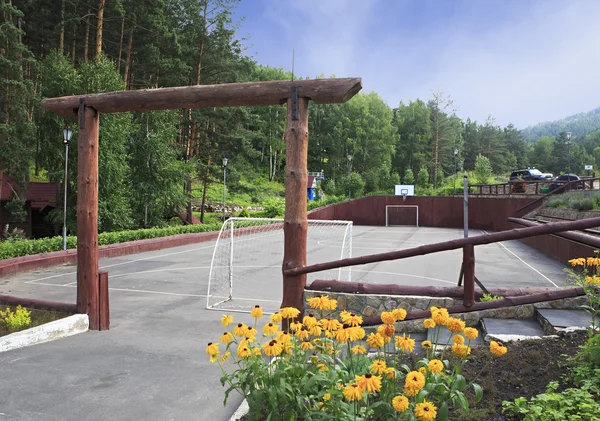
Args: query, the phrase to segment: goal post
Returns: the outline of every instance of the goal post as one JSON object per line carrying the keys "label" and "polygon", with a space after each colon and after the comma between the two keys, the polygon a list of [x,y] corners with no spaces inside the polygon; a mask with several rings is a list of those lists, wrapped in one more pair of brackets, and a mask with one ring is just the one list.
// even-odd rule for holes
{"label": "goal post", "polygon": [[[249,312],[254,305],[259,304],[265,312],[276,311],[281,303],[283,290],[282,266],[284,246],[283,219],[251,218],[231,218],[223,223],[215,245],[209,275],[206,308],[231,311]],[[307,236],[307,265],[352,257],[352,221],[309,220]],[[318,278],[351,281],[351,269],[347,267],[307,274],[307,284]]]}
{"label": "goal post", "polygon": [[385,212],[385,217],[386,227],[395,226],[419,226],[419,205],[386,205]]}

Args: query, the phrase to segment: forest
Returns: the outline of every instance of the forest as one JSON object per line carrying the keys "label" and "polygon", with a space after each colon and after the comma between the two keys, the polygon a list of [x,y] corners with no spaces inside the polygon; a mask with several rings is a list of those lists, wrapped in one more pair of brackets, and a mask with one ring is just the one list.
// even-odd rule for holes
{"label": "forest", "polygon": [[[248,55],[233,15],[238,0],[0,0],[0,81],[0,170],[17,180],[20,188],[6,206],[16,213],[25,206],[22,193],[30,180],[63,183],[65,159],[62,131],[67,127],[74,128],[73,145],[77,138],[75,118],[59,118],[43,111],[39,103],[43,98],[88,93],[175,86],[292,79],[292,73],[260,64],[260,58]],[[327,197],[356,197],[367,194],[392,194],[395,183],[418,184],[420,194],[452,194],[447,187],[455,174],[474,170],[477,160],[492,168],[475,182],[492,182],[495,176],[505,176],[514,169],[531,166],[556,174],[569,170],[582,173],[584,164],[600,165],[600,137],[599,124],[568,139],[563,130],[554,137],[542,136],[531,144],[513,124],[501,128],[491,116],[482,123],[458,116],[451,97],[437,91],[430,98],[405,100],[390,107],[376,92],[367,92],[342,105],[310,105],[308,171],[324,171],[323,191]],[[283,136],[286,114],[284,105],[255,108],[183,109],[173,111],[114,114],[101,116],[99,176],[99,227],[102,232],[163,225],[176,209],[191,211],[191,201],[206,204],[217,187],[222,189],[222,157],[228,157],[227,188],[230,195],[240,194],[256,205],[283,195],[285,144]],[[75,232],[76,177],[77,159],[74,145],[69,156],[67,191],[69,231]],[[49,216],[60,227],[63,210],[57,208]]]}

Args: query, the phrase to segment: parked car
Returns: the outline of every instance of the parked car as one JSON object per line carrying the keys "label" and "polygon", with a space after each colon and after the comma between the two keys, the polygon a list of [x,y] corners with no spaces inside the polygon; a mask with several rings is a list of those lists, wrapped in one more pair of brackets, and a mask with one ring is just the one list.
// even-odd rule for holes
{"label": "parked car", "polygon": [[[568,181],[573,181],[580,180],[582,179],[578,176],[574,174],[563,174],[559,176],[554,180],[555,182],[550,185],[549,190],[550,192],[556,189],[564,184]],[[577,183],[577,189],[582,189],[582,185],[579,183]],[[563,182],[561,183],[556,183],[557,182]],[[573,187],[575,186],[571,186],[571,188]]]}
{"label": "parked car", "polygon": [[550,181],[554,179],[554,175],[551,173],[544,173],[542,174],[545,179]]}
{"label": "parked car", "polygon": [[540,181],[546,179],[543,173],[537,169],[525,169],[513,171],[510,176],[510,181],[515,181],[519,180],[528,181]]}

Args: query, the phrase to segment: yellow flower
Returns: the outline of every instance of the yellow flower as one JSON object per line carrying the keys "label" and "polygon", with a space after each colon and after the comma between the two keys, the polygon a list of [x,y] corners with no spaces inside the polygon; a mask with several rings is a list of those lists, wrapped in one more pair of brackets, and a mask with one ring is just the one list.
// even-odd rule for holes
{"label": "yellow flower", "polygon": [[323,397],[324,398],[322,398],[324,402],[326,402],[330,400],[331,399],[331,395],[330,393],[326,393]]}
{"label": "yellow flower", "polygon": [[496,356],[500,357],[507,353],[507,348],[500,343],[495,341],[491,341],[490,344],[490,352]]}
{"label": "yellow flower", "polygon": [[335,334],[335,338],[339,343],[344,344],[348,342],[349,338],[349,331],[347,327],[343,327],[343,328],[336,331]]}
{"label": "yellow flower", "polygon": [[585,281],[590,284],[600,284],[600,276],[594,275],[592,276],[587,276],[585,277]]}
{"label": "yellow flower", "polygon": [[263,313],[261,308],[259,305],[255,305],[250,314],[251,314],[252,317],[257,319],[262,317],[263,315]]}
{"label": "yellow flower", "polygon": [[353,326],[357,326],[361,324],[362,324],[363,320],[361,316],[353,313],[347,313],[349,314],[345,314],[341,315],[342,322],[347,325]]}
{"label": "yellow flower", "polygon": [[352,347],[351,351],[356,355],[361,355],[366,353],[366,349],[362,346],[361,345],[357,345],[353,347]]}
{"label": "yellow flower", "polygon": [[399,395],[395,397],[394,397],[392,401],[392,405],[394,409],[398,412],[404,412],[409,406],[409,402],[408,400],[405,396]]}
{"label": "yellow flower", "polygon": [[425,375],[427,374],[427,369],[426,371],[425,367],[419,367],[418,371],[422,374]]}
{"label": "yellow flower", "polygon": [[345,398],[349,401],[362,400],[364,395],[364,390],[359,387],[358,385],[353,383],[348,385],[343,388],[343,394]]}
{"label": "yellow flower", "polygon": [[263,329],[265,334],[267,335],[271,335],[275,334],[279,330],[279,326],[271,322],[267,324],[266,324]]}
{"label": "yellow flower", "polygon": [[222,324],[226,327],[232,323],[233,323],[233,316],[224,314],[221,319]]}
{"label": "yellow flower", "polygon": [[209,342],[205,352],[206,352],[207,355],[211,356],[215,355],[219,355],[219,353],[218,344],[216,343]]}
{"label": "yellow flower", "polygon": [[403,321],[405,318],[407,314],[406,310],[401,308],[397,308],[392,311],[392,312],[397,322],[398,321]]}
{"label": "yellow flower", "polygon": [[430,329],[435,327],[436,325],[435,321],[432,319],[425,319],[424,322],[424,326],[426,329]]}
{"label": "yellow flower", "polygon": [[464,329],[464,334],[469,340],[473,340],[477,338],[478,337],[478,333],[477,329],[469,327],[468,327]]}
{"label": "yellow flower", "polygon": [[587,260],[587,266],[598,266],[600,263],[600,258],[596,257],[588,257]]}
{"label": "yellow flower", "polygon": [[434,360],[429,361],[428,366],[429,370],[433,373],[439,373],[443,371],[444,366],[443,362],[437,359],[432,359]]}
{"label": "yellow flower", "polygon": [[320,371],[328,371],[328,367],[324,364],[323,363],[319,363],[318,365],[317,363],[317,369]]}
{"label": "yellow flower", "polygon": [[443,308],[438,308],[434,306],[430,309],[432,317],[432,318],[436,324],[436,325],[445,326],[448,320],[449,316],[447,309]]}
{"label": "yellow flower", "polygon": [[461,358],[463,358],[470,354],[471,351],[470,347],[466,346],[467,345],[455,343],[452,347],[452,352],[457,356]]}
{"label": "yellow flower", "polygon": [[219,354],[219,353],[211,355],[210,356],[209,361],[212,363],[216,362],[218,360]]}
{"label": "yellow flower", "polygon": [[582,266],[586,264],[586,259],[584,258],[575,258],[577,259],[572,259],[568,261],[573,267],[578,266]]}
{"label": "yellow flower", "polygon": [[291,331],[295,332],[300,329],[303,325],[302,323],[298,321],[295,321],[289,324],[289,326]]}
{"label": "yellow flower", "polygon": [[221,358],[221,363],[223,363],[229,359],[231,355],[231,354],[228,350]]}
{"label": "yellow flower", "polygon": [[307,299],[307,302],[310,308],[317,309],[323,309],[323,303],[322,296],[318,296],[311,298]]}
{"label": "yellow flower", "polygon": [[351,327],[346,329],[348,332],[348,337],[350,341],[355,341],[363,339],[365,336],[365,331],[362,327],[358,326],[354,326],[356,327]]}
{"label": "yellow flower", "polygon": [[295,319],[300,313],[301,312],[297,309],[292,307],[285,307],[280,309],[281,316],[286,319]]}
{"label": "yellow flower", "polygon": [[322,328],[326,330],[327,331],[336,331],[342,328],[342,324],[337,320],[333,319],[322,319],[320,322]]}
{"label": "yellow flower", "polygon": [[282,315],[278,312],[276,312],[270,315],[270,321],[274,323],[278,323],[282,321]]}
{"label": "yellow flower", "polygon": [[419,421],[431,421],[435,419],[437,415],[437,407],[433,403],[429,402],[424,399],[422,403],[417,404],[414,410],[415,415]]}
{"label": "yellow flower", "polygon": [[393,367],[390,367],[386,368],[384,373],[385,373],[387,379],[395,379],[396,377],[396,372],[394,368]]}
{"label": "yellow flower", "polygon": [[292,338],[290,334],[283,331],[279,331],[277,335],[277,340],[281,343],[290,343]]}
{"label": "yellow flower", "polygon": [[454,333],[462,332],[464,330],[465,326],[465,322],[457,318],[449,317],[446,325],[448,329],[449,330]]}
{"label": "yellow flower", "polygon": [[317,337],[321,335],[322,334],[322,330],[321,327],[317,324],[316,324],[309,329],[309,333],[313,336]]}
{"label": "yellow flower", "polygon": [[387,366],[385,361],[383,360],[374,360],[371,365],[370,367],[370,371],[375,374],[381,374],[386,370]]}
{"label": "yellow flower", "polygon": [[396,322],[396,318],[393,313],[394,312],[382,312],[380,317],[383,323],[388,325],[392,325]]}
{"label": "yellow flower", "polygon": [[395,343],[396,347],[400,348],[401,350],[409,352],[414,352],[415,340],[409,337],[406,337],[406,333],[405,335],[404,333],[402,337],[398,336],[395,337]]}
{"label": "yellow flower", "polygon": [[300,348],[304,351],[306,351],[310,350],[314,348],[314,345],[310,342],[305,341],[300,344]]}
{"label": "yellow flower", "polygon": [[247,327],[246,325],[242,323],[238,323],[234,329],[234,335],[237,337],[243,337],[246,335]]}
{"label": "yellow flower", "polygon": [[384,337],[381,335],[377,333],[371,333],[367,339],[366,341],[368,345],[372,348],[378,348],[376,349],[383,347],[385,343]]}
{"label": "yellow flower", "polygon": [[[416,371],[412,371],[407,374],[405,381],[405,388],[420,390],[425,386],[425,377],[422,372]],[[409,396],[414,396],[413,394]]]}
{"label": "yellow flower", "polygon": [[427,340],[423,341],[422,340],[421,347],[425,349],[429,349],[433,346],[431,341]]}
{"label": "yellow flower", "polygon": [[229,332],[225,332],[221,337],[220,339],[222,343],[226,345],[234,339],[233,335]]}
{"label": "yellow flower", "polygon": [[254,327],[250,326],[247,326],[245,335],[248,340],[252,341],[256,336],[258,332],[257,331]]}
{"label": "yellow flower", "polygon": [[304,326],[303,326],[295,332],[295,336],[304,341],[308,339],[309,333],[306,327]]}
{"label": "yellow flower", "polygon": [[294,345],[290,342],[286,342],[288,343],[282,343],[282,352],[283,354],[292,355],[294,347]]}
{"label": "yellow flower", "polygon": [[258,347],[256,347],[252,349],[252,352],[254,356],[259,357],[263,354],[261,354],[261,349]]}
{"label": "yellow flower", "polygon": [[461,335],[454,335],[452,338],[453,343],[456,344],[464,344],[465,340],[465,338]]}
{"label": "yellow flower", "polygon": [[263,345],[263,350],[266,355],[270,357],[276,356],[280,355],[282,351],[282,347],[281,344],[279,344],[277,340],[271,340]]}
{"label": "yellow flower", "polygon": [[378,326],[378,333],[383,336],[389,338],[393,336],[395,332],[395,328],[393,325],[389,325],[385,324],[387,325],[382,325]]}
{"label": "yellow flower", "polygon": [[333,299],[329,299],[328,297],[323,297],[323,310],[335,310],[337,307],[337,300]]}
{"label": "yellow flower", "polygon": [[356,377],[356,382],[358,387],[364,390],[368,393],[372,393],[379,392],[381,388],[381,376],[375,376],[370,373],[366,373],[365,375]]}
{"label": "yellow flower", "polygon": [[250,349],[246,346],[239,345],[237,351],[237,356],[240,358],[248,358],[251,354]]}
{"label": "yellow flower", "polygon": [[310,329],[311,327],[315,326],[318,322],[314,315],[311,313],[308,314],[308,315],[303,318],[303,323],[306,327]]}

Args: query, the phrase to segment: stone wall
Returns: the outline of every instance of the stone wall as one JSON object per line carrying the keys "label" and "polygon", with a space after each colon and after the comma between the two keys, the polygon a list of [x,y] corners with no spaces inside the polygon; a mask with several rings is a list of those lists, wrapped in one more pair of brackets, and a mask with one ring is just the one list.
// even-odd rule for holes
{"label": "stone wall", "polygon": [[[402,296],[337,293],[326,293],[329,297],[337,300],[338,308],[332,317],[338,317],[341,311],[346,310],[367,317],[397,308],[402,308],[407,311],[426,310],[432,306],[443,307],[448,307],[462,304],[462,299],[414,296]],[[574,309],[586,303],[585,296],[577,297],[496,309],[491,309],[453,315],[463,320],[469,326],[476,326],[482,318],[521,319],[533,319],[535,308],[543,308]],[[424,332],[423,319],[401,322],[401,330],[407,332]],[[304,290],[304,300],[324,294],[318,291]],[[306,302],[304,307],[308,309]]]}

